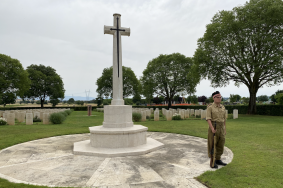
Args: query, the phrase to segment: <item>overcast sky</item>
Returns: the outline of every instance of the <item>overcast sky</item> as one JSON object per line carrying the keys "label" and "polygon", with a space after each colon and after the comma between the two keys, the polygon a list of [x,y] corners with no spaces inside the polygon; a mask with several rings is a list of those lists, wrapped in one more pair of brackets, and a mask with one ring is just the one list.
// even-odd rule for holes
{"label": "overcast sky", "polygon": [[[101,76],[103,69],[112,65],[113,36],[103,34],[103,25],[113,25],[113,13],[121,13],[121,27],[131,27],[131,37],[122,36],[122,58],[123,66],[131,67],[139,79],[142,75],[142,71],[146,68],[148,62],[161,54],[169,54],[178,52],[189,57],[193,56],[197,46],[197,39],[203,36],[207,25],[215,14],[221,10],[230,10],[234,7],[245,4],[246,0],[157,0],[153,1],[145,0],[124,0],[118,1],[107,0],[0,0],[0,53],[8,55],[20,61],[25,69],[32,64],[40,64],[53,67],[62,78],[66,92],[64,96],[80,96],[85,97],[85,90],[90,90],[90,97],[96,97],[96,79]],[[242,84],[238,89],[232,81],[229,86],[221,88],[211,88],[209,80],[202,80],[197,87],[196,95],[210,96],[212,92],[219,90],[225,98],[232,94],[238,94],[245,97],[249,96],[248,88]],[[279,89],[283,89],[282,85],[278,86],[260,88],[257,95],[272,95]]]}

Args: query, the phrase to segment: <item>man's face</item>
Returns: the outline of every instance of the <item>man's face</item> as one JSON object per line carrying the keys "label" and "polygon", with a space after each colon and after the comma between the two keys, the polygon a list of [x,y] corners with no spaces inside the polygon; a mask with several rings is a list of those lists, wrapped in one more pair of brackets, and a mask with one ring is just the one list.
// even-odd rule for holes
{"label": "man's face", "polygon": [[222,98],[221,94],[217,94],[213,96],[213,99],[215,103],[220,103]]}

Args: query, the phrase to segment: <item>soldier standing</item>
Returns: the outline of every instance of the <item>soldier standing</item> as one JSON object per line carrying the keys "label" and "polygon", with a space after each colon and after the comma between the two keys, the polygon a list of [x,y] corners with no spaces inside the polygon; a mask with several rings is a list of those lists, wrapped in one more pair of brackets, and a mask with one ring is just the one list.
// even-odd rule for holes
{"label": "soldier standing", "polygon": [[216,158],[215,163],[213,168],[218,168],[218,165],[221,165],[226,166],[227,164],[221,161],[221,155],[223,154],[225,141],[226,129],[226,123],[225,125],[226,117],[226,112],[225,107],[221,104],[221,99],[222,99],[221,95],[219,91],[215,91],[212,95],[214,101],[215,102],[207,106],[207,110],[206,119],[208,123],[209,127],[208,132],[208,155],[210,159],[211,157],[211,151],[212,145],[213,135],[215,132],[216,140],[215,146],[216,148]]}

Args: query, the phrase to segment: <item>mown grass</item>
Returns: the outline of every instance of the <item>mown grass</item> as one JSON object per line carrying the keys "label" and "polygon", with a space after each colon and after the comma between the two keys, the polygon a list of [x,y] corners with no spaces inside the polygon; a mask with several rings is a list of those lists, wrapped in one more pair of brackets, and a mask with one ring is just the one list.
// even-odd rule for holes
{"label": "mown grass", "polygon": [[[283,187],[283,117],[273,116],[245,115],[239,115],[239,119],[227,119],[227,125],[226,146],[230,148],[234,154],[233,161],[225,167],[213,172],[207,172],[196,178],[201,182],[210,187],[224,188],[229,187],[260,187]],[[43,125],[41,122],[33,125],[26,125],[19,123],[13,126],[0,126],[0,149],[31,140],[68,134],[89,133],[88,127],[92,126],[101,125],[103,121],[103,113],[97,112],[93,112],[93,116],[88,117],[86,111],[75,111],[65,120],[63,124],[55,125]],[[161,117],[160,120],[156,122],[152,119],[145,122],[137,122],[134,124],[140,124],[148,127],[149,131],[153,131],[174,133],[183,134],[207,138],[207,131],[208,127],[206,121],[193,118],[189,120],[165,121],[165,117]],[[11,183],[3,179],[0,179],[0,187],[40,187],[28,185]]]}

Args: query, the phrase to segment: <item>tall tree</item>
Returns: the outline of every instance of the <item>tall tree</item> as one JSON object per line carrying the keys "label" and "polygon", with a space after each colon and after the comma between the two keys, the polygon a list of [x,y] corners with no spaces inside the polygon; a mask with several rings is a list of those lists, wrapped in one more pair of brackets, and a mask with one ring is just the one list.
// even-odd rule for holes
{"label": "tall tree", "polygon": [[13,93],[16,96],[20,96],[21,98],[28,89],[29,89],[30,85],[30,81],[28,78],[28,72],[23,69],[22,65],[19,60],[11,58],[12,57],[2,54],[0,54],[0,98],[4,93],[8,93],[2,97],[7,98],[7,96],[12,96],[9,94]]}
{"label": "tall tree", "polygon": [[0,103],[1,105],[2,103],[5,108],[6,104],[14,104],[16,100],[17,97],[16,97],[15,93],[8,91],[4,93],[0,96]]}
{"label": "tall tree", "polygon": [[220,87],[228,85],[230,81],[234,81],[236,86],[243,84],[247,85],[250,95],[248,113],[252,114],[256,113],[256,95],[259,89],[265,85],[270,86],[277,85],[283,81],[283,30],[283,0],[252,0],[243,6],[236,7],[231,11],[220,11],[214,16],[210,24],[206,25],[206,31],[203,37],[198,40],[198,48],[195,53],[194,58],[196,63],[195,68],[204,77],[208,77],[211,81],[212,87]]}
{"label": "tall tree", "polygon": [[26,96],[28,96],[28,98],[33,98],[31,99],[39,98],[40,100],[41,107],[43,107],[43,105],[47,97],[55,99],[61,98],[65,97],[64,96],[65,91],[64,86],[62,79],[56,72],[56,70],[49,66],[39,65],[33,65],[33,64],[26,68],[29,74],[29,77],[31,81],[31,87],[27,93],[26,92]]}
{"label": "tall tree", "polygon": [[196,86],[200,81],[198,76],[190,76],[191,69],[192,63],[192,59],[183,55],[179,53],[172,53],[174,54],[164,55],[162,54],[150,61],[149,62],[146,68],[143,72],[143,75],[141,79],[141,83],[143,88],[143,91],[147,90],[148,93],[150,91],[159,96],[162,96],[168,100],[168,108],[170,108],[172,103],[173,97],[178,93],[182,92],[186,94],[190,94],[195,92]]}
{"label": "tall tree", "polygon": [[257,97],[257,100],[261,102],[264,102],[269,100],[268,96],[266,95],[261,95]]}
{"label": "tall tree", "polygon": [[[132,96],[139,95],[140,91],[140,85],[139,81],[134,73],[131,68],[122,66],[123,76],[123,97],[125,98],[132,95]],[[101,97],[105,96],[106,98],[111,97],[112,97],[113,89],[112,84],[113,86],[113,68],[112,66],[108,68],[103,69],[102,76],[98,78],[96,84],[98,87],[96,91],[98,92]]]}
{"label": "tall tree", "polygon": [[230,99],[229,97],[230,101],[231,102],[239,102],[241,98],[241,96],[237,94],[230,94]]}

